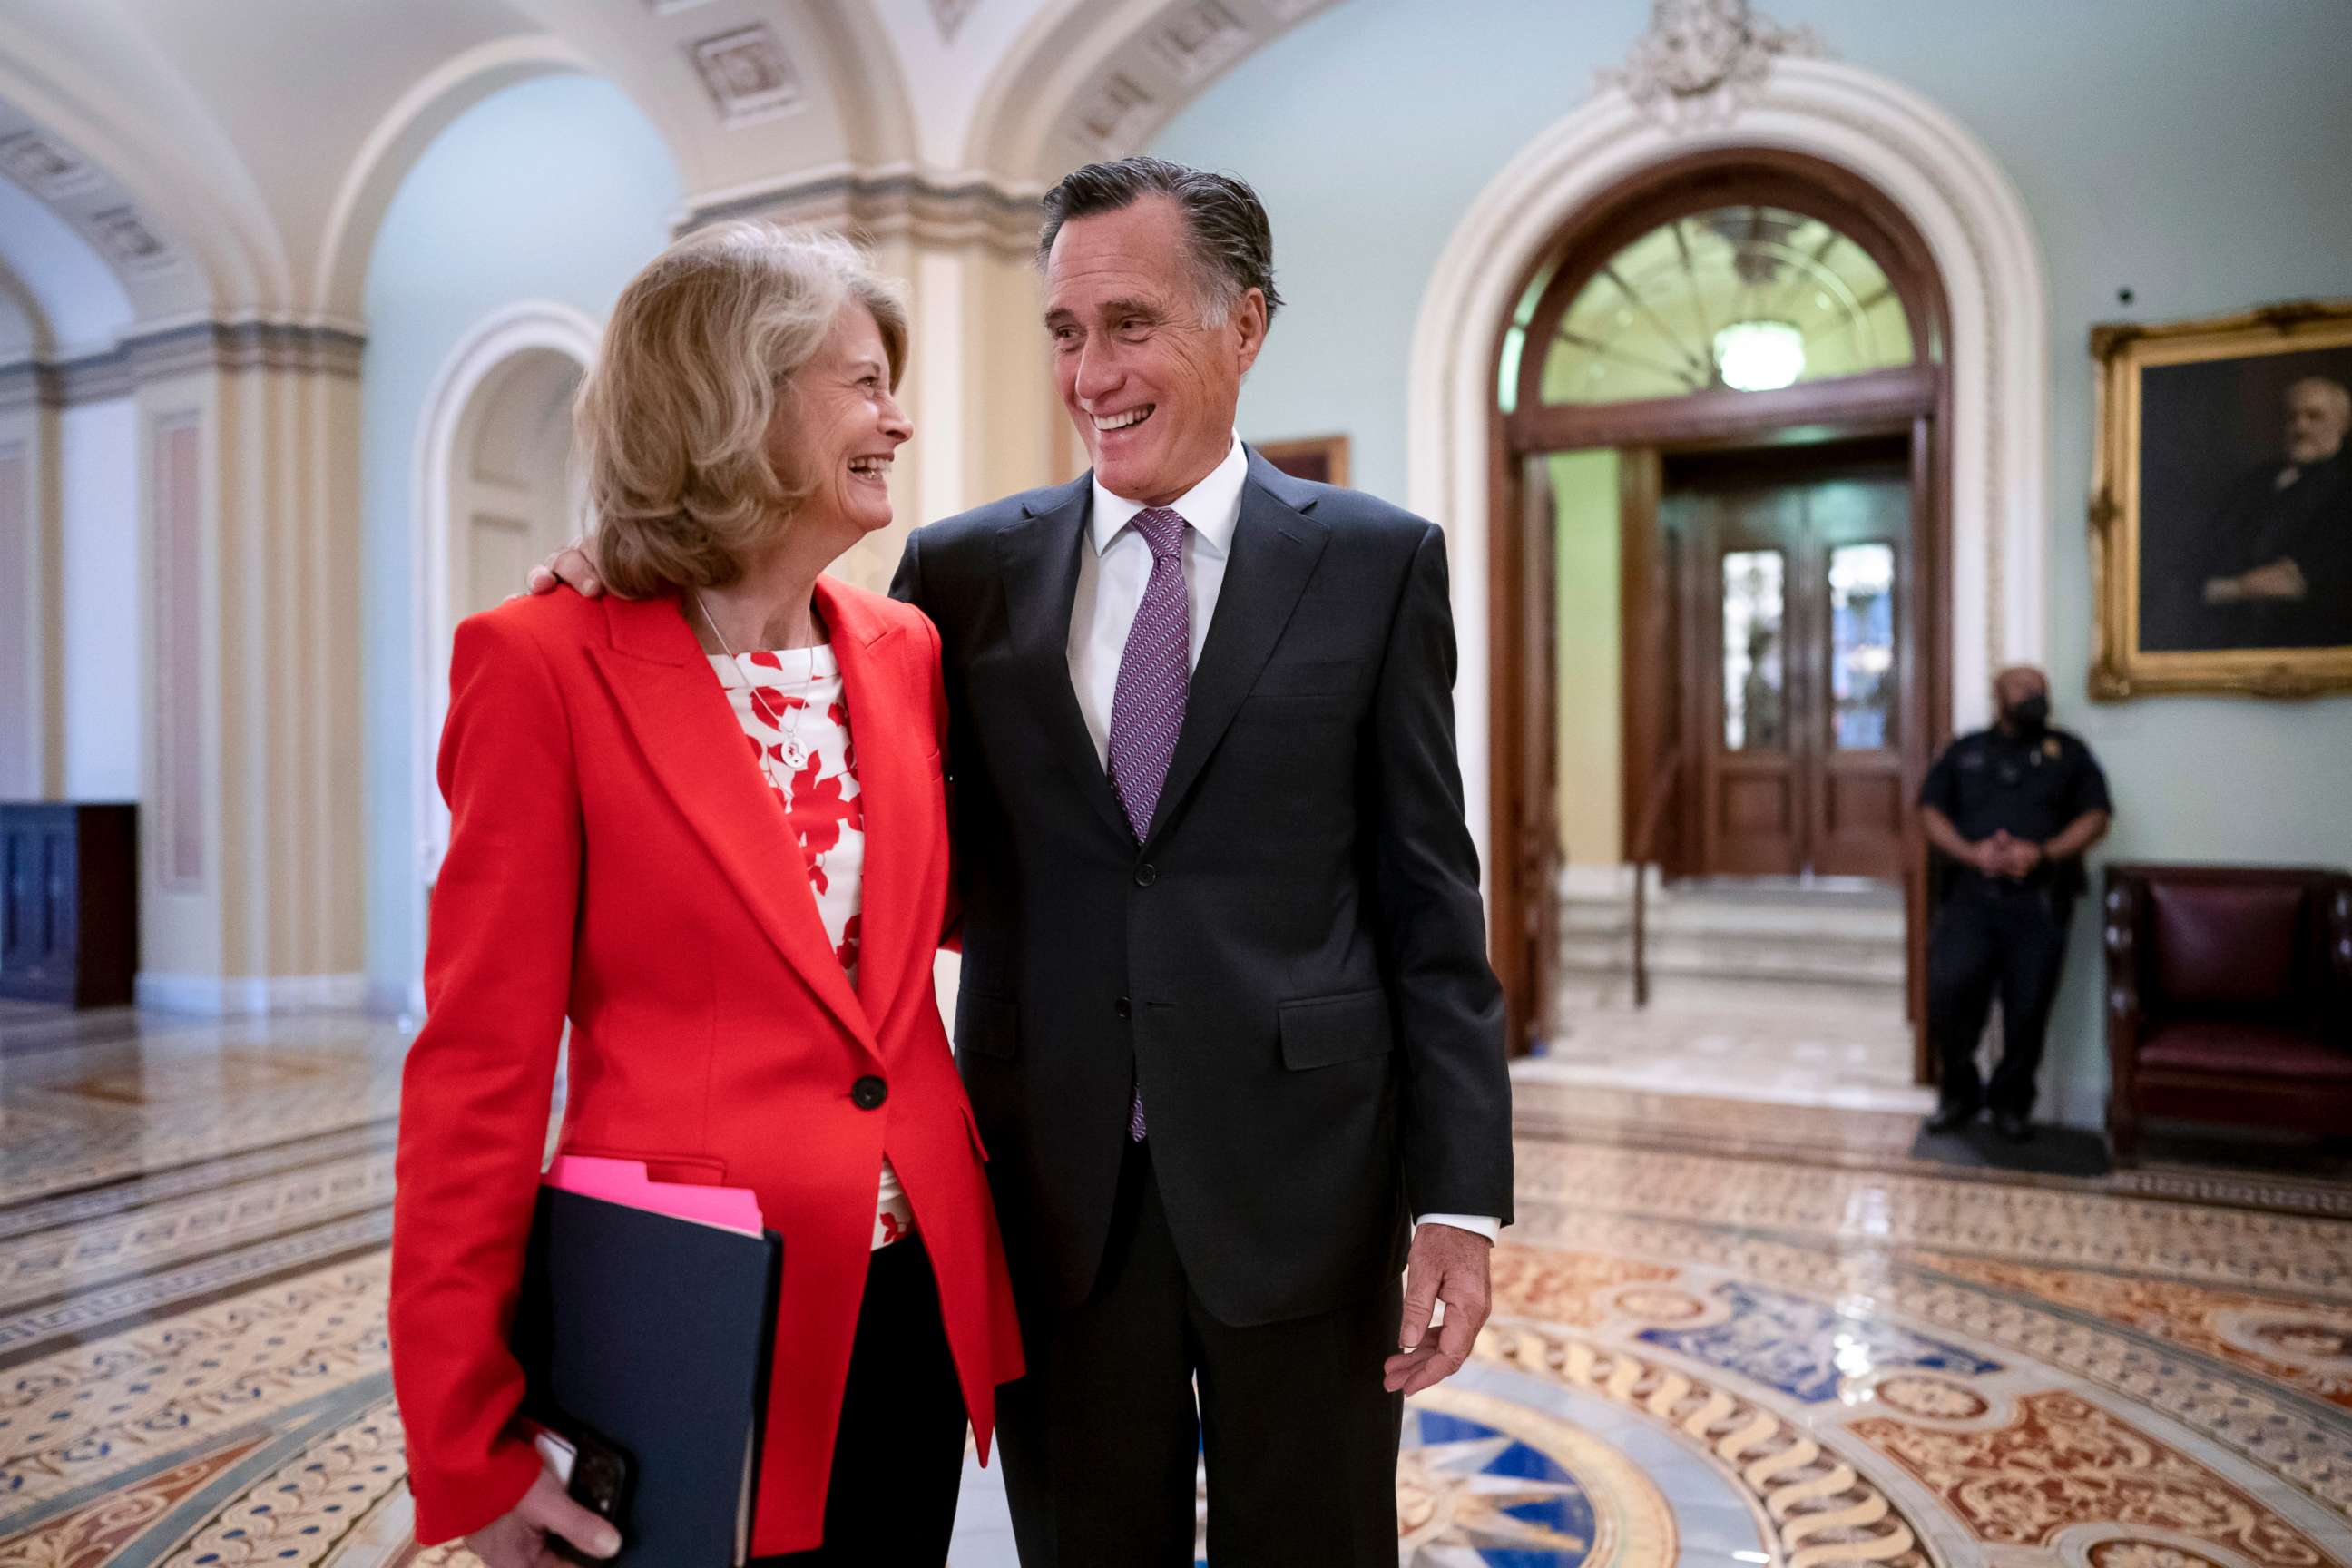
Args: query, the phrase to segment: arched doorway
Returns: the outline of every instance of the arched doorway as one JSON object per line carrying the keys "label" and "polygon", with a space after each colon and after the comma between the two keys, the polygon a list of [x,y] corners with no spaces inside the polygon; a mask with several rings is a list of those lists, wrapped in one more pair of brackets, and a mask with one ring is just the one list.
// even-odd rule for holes
{"label": "arched doorway", "polygon": [[596,351],[595,322],[568,305],[529,300],[502,310],[481,321],[453,351],[435,380],[420,422],[415,463],[416,580],[422,586],[412,621],[415,667],[415,753],[423,776],[415,792],[415,868],[420,927],[449,837],[448,812],[431,779],[447,703],[450,647],[457,622],[516,592],[531,564],[584,531],[584,501],[572,458],[572,404]]}
{"label": "arched doorway", "polygon": [[458,422],[448,479],[446,605],[448,626],[513,594],[530,567],[581,531],[582,509],[571,471],[571,406],[583,374],[583,364],[558,348],[535,347],[520,350],[497,365],[474,391]]}
{"label": "arched doorway", "polygon": [[1853,173],[1807,153],[1762,147],[1717,149],[1655,162],[1570,212],[1523,278],[1496,340],[1490,437],[1489,719],[1496,789],[1496,942],[1523,1049],[1549,1030],[1563,949],[1557,922],[1561,859],[1633,869],[1623,959],[1635,1004],[1647,993],[1643,868],[1799,896],[1885,911],[1887,951],[1858,957],[1894,1010],[1913,1013],[1924,868],[1907,804],[1935,745],[1951,731],[1948,308],[1932,252],[1898,205]]}

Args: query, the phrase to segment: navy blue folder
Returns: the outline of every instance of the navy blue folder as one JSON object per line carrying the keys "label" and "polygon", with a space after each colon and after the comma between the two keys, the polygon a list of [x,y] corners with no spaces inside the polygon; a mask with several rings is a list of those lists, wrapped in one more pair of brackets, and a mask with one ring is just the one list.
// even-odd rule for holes
{"label": "navy blue folder", "polygon": [[583,1431],[625,1455],[632,1477],[620,1526],[625,1543],[614,1563],[663,1568],[729,1568],[746,1562],[781,1265],[781,1241],[772,1233],[755,1237],[549,1187],[541,1189],[510,1342],[528,1379],[524,1415],[561,1434]]}

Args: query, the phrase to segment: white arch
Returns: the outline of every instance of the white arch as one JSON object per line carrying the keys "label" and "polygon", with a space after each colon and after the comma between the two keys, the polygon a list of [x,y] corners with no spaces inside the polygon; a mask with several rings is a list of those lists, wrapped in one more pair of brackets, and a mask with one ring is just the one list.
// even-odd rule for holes
{"label": "white arch", "polygon": [[277,225],[251,174],[215,123],[170,90],[177,82],[100,79],[30,30],[0,18],[0,97],[105,172],[164,237],[187,247],[194,266],[184,285],[164,290],[163,312],[283,312],[291,306],[286,251]]}
{"label": "white arch", "polygon": [[1249,55],[1336,0],[1290,0],[1223,8],[1200,5],[1196,0],[1043,0],[993,65],[971,106],[963,139],[965,165],[1020,190],[1045,188],[1082,161],[1139,151],[1179,111]]}
{"label": "white arch", "polygon": [[1566,217],[1639,170],[1697,151],[1763,146],[1801,152],[1854,172],[1898,204],[1920,231],[1940,271],[1951,314],[1952,677],[1955,721],[1965,727],[1984,717],[1990,674],[2006,661],[2039,662],[2045,641],[2044,595],[2049,521],[2046,469],[2050,405],[2046,288],[2041,248],[2018,192],[1976,137],[1927,100],[1878,75],[1838,62],[1784,58],[1744,102],[1725,99],[1706,114],[1652,114],[1613,86],[1540,134],[1485,188],[1456,229],[1432,275],[1416,324],[1409,382],[1409,504],[1446,526],[1461,659],[1457,702],[1462,761],[1475,837],[1488,856],[1488,436],[1495,395],[1491,347],[1524,279]]}
{"label": "white arch", "polygon": [[[429,384],[412,462],[413,513],[418,520],[413,552],[414,580],[419,586],[412,611],[413,756],[430,759],[446,710],[449,649],[455,628],[451,616],[449,565],[453,523],[450,503],[459,434],[467,410],[484,382],[516,355],[536,350],[558,352],[585,368],[593,364],[601,331],[596,322],[577,309],[553,300],[525,300],[503,307],[481,320],[455,345]],[[416,790],[413,817],[416,882],[420,888],[436,868],[446,833],[446,815],[432,789]]]}
{"label": "white arch", "polygon": [[362,317],[366,270],[380,222],[407,173],[435,136],[466,110],[504,87],[543,75],[591,72],[586,60],[567,43],[550,35],[501,37],[456,55],[411,85],[373,127],[347,169],[329,212],[311,285],[312,307],[333,316],[358,321]]}

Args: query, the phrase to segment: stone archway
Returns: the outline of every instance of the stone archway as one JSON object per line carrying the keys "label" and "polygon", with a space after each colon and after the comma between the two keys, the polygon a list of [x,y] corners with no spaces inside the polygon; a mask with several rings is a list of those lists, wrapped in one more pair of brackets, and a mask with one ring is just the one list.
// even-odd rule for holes
{"label": "stone archway", "polygon": [[420,423],[415,470],[418,513],[415,580],[423,587],[412,613],[415,753],[428,776],[415,790],[417,886],[430,886],[447,844],[448,816],[429,777],[446,707],[449,650],[457,620],[509,595],[531,563],[581,531],[581,502],[571,462],[571,399],[596,353],[597,324],[569,305],[527,300],[486,317],[453,351],[433,383]]}
{"label": "stone archway", "polygon": [[[1646,168],[1709,150],[1765,147],[1793,151],[1852,172],[1895,201],[1926,241],[1946,289],[1950,314],[1952,578],[1950,678],[1958,728],[1982,721],[1989,673],[2004,661],[2037,661],[2044,642],[2049,405],[2046,300],[2040,247],[2015,187],[1973,135],[1927,100],[1876,74],[1832,61],[1781,58],[1759,44],[1693,89],[1630,72],[1530,142],[1478,195],[1433,268],[1416,326],[1409,380],[1409,505],[1444,522],[1451,538],[1454,606],[1462,651],[1456,712],[1467,799],[1496,799],[1490,746],[1490,422],[1502,327],[1526,279],[1565,224],[1588,203]],[[1497,851],[1491,810],[1474,806],[1471,827],[1488,865]]]}

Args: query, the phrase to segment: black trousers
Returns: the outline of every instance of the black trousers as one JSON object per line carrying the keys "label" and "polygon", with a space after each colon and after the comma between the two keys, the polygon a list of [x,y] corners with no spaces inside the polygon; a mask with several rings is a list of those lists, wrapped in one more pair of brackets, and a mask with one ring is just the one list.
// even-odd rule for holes
{"label": "black trousers", "polygon": [[944,1331],[932,1269],[919,1234],[877,1252],[872,1259],[856,1333],[826,1496],[823,1544],[816,1549],[756,1560],[754,1568],[938,1568],[945,1560],[953,1526],[962,1469],[967,1415]]}
{"label": "black trousers", "polygon": [[[1989,1103],[1994,1110],[2029,1116],[2036,1096],[2036,1079],[2063,962],[2069,901],[2044,889],[1967,883],[1954,889],[1935,916],[1927,943],[1927,1023],[1942,1068],[1941,1101],[1948,1107],[1971,1108]],[[2002,1050],[1988,1090],[1980,1079],[1974,1058],[1997,989],[2003,1012]]]}
{"label": "black trousers", "polygon": [[1382,1361],[1395,1350],[1402,1299],[1398,1279],[1366,1279],[1362,1303],[1317,1317],[1254,1327],[1231,1327],[1212,1316],[1188,1286],[1151,1173],[1147,1144],[1137,1144],[1128,1158],[1101,1274],[1092,1295],[1076,1308],[1026,1314],[1027,1376],[999,1390],[1000,1443],[1022,1568],[1190,1568],[1195,1560],[1196,1470],[1206,1464],[1208,1559],[1221,1568],[1348,1568],[1397,1561],[1396,1467],[1402,1399],[1381,1389]]}

